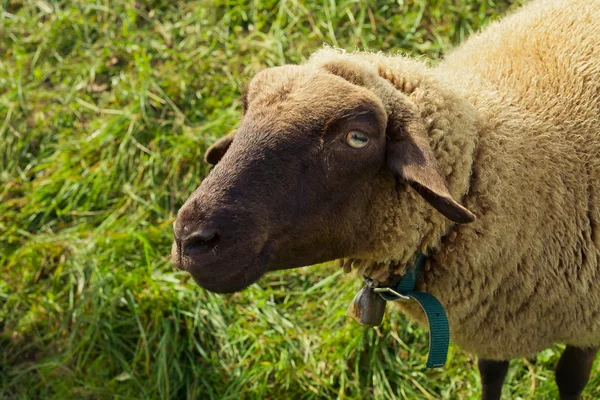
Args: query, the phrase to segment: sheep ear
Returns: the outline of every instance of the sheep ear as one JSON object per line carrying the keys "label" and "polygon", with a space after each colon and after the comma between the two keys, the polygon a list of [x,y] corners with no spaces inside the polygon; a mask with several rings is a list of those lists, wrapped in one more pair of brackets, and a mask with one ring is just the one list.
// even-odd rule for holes
{"label": "sheep ear", "polygon": [[204,161],[212,165],[216,165],[221,159],[225,154],[233,141],[235,136],[235,131],[233,131],[225,136],[219,139],[212,145],[208,148],[204,156]]}
{"label": "sheep ear", "polygon": [[388,141],[387,146],[387,166],[397,177],[408,182],[422,197],[447,218],[458,223],[468,223],[474,221],[475,217],[471,212],[454,200],[449,192],[445,178],[439,171],[439,167],[431,149],[425,137],[424,128],[419,120],[414,117],[416,110],[414,105],[389,84],[385,85],[370,85],[372,78],[366,71],[373,67],[368,63],[358,64],[355,58],[350,63],[346,57],[337,53],[331,54],[326,51],[315,58],[321,60],[321,67],[332,73],[341,77],[356,85],[367,87],[376,87],[380,90],[387,91],[385,98],[389,101],[388,108],[389,114],[387,132]]}
{"label": "sheep ear", "polygon": [[406,181],[428,202],[438,211],[451,220],[458,223],[468,223],[474,221],[475,217],[471,212],[454,200],[448,190],[446,180],[440,172],[432,151],[426,139],[410,133],[406,130],[398,137],[391,136],[387,144],[387,167],[398,177]]}

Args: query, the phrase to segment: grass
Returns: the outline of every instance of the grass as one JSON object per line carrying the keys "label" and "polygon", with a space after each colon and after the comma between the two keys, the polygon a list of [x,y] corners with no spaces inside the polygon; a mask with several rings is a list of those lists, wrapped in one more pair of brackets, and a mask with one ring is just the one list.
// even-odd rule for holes
{"label": "grass", "polygon": [[[434,60],[516,4],[504,0],[294,1],[145,1],[110,0],[36,1],[0,0],[0,398],[210,398],[221,399],[338,398],[473,399],[481,393],[473,358],[452,346],[447,369],[426,371],[427,334],[395,312],[378,329],[364,329],[344,319],[345,310],[361,283],[329,265],[271,274],[240,294],[217,296],[198,288],[187,275],[174,269],[169,260],[173,215],[208,171],[200,159],[207,146],[236,126],[240,113],[239,90],[260,69],[285,63],[298,63],[325,43],[349,49],[366,48],[426,55]],[[505,398],[556,398],[552,372],[559,348],[540,353],[534,366],[526,360],[514,360],[506,381]],[[586,398],[600,397],[600,374],[594,373]]]}

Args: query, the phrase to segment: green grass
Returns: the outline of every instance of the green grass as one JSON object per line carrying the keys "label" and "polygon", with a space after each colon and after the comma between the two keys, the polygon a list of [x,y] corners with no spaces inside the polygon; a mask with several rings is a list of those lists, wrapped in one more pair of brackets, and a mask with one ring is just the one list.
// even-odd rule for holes
{"label": "green grass", "polygon": [[[409,0],[391,1],[226,1],[103,1],[1,0],[0,13],[0,398],[213,398],[217,399],[342,398],[477,398],[480,388],[473,358],[452,346],[447,369],[426,371],[427,334],[397,313],[388,315],[379,329],[364,329],[344,318],[345,310],[361,283],[329,265],[271,274],[242,293],[225,296],[211,294],[197,287],[186,274],[175,270],[169,260],[173,218],[178,208],[208,172],[201,158],[206,147],[236,126],[242,110],[237,100],[240,90],[257,71],[269,66],[300,62],[325,43],[349,49],[365,48],[438,57],[511,7],[508,1]],[[557,348],[540,353],[536,365],[515,359],[506,381],[505,398],[556,398],[552,369],[558,358]],[[586,393],[589,399],[600,397],[600,374],[595,373]]]}

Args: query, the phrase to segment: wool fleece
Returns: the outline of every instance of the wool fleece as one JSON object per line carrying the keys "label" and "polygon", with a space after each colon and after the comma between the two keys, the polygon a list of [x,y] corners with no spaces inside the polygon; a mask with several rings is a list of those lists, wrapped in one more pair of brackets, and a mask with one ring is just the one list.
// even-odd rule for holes
{"label": "wool fleece", "polygon": [[[314,54],[308,63],[373,71],[415,102],[426,125],[428,139],[453,196],[478,217],[475,222],[464,225],[451,224],[409,188],[400,196],[383,181],[371,208],[385,225],[369,227],[374,250],[343,261],[344,268],[386,283],[392,275],[401,273],[419,250],[429,255],[416,289],[434,294],[447,310],[453,343],[483,358],[503,360],[532,355],[559,342],[579,347],[600,346],[600,2],[587,0],[541,0],[529,4],[465,42],[435,67],[406,57],[325,49]],[[418,305],[403,303],[398,306],[422,323],[424,317]]]}

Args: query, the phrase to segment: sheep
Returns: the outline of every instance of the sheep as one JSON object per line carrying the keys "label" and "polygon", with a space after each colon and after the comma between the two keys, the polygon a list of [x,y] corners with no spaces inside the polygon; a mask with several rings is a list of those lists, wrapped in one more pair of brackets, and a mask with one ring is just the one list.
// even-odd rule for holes
{"label": "sheep", "polygon": [[[561,399],[578,399],[588,379],[600,338],[600,0],[536,0],[469,39],[435,66],[403,56],[325,48],[314,53],[305,64],[269,68],[254,76],[243,99],[244,113],[238,129],[209,147],[205,159],[215,167],[179,211],[174,225],[173,262],[189,272],[198,284],[214,292],[240,291],[267,272],[341,259],[344,267],[383,285],[404,274],[419,252],[428,257],[416,288],[436,296],[447,310],[452,342],[478,357],[484,400],[498,399],[510,359],[531,356],[557,342],[567,345],[555,372]],[[397,305],[412,318],[424,323],[421,308],[410,302]]]}

